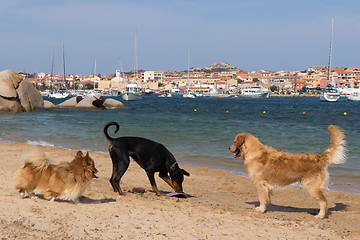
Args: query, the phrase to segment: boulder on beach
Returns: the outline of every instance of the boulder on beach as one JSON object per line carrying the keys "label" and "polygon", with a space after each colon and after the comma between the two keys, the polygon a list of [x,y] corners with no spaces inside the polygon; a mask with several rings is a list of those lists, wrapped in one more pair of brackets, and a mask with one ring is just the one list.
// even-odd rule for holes
{"label": "boulder on beach", "polygon": [[44,110],[44,102],[42,97],[38,90],[30,83],[22,80],[24,79],[17,73],[13,71],[9,70],[4,71],[0,72],[0,112],[27,112],[40,110]]}
{"label": "boulder on beach", "polygon": [[121,102],[117,100],[111,98],[107,98],[104,103],[103,105],[108,109],[113,108],[125,108],[124,104]]}

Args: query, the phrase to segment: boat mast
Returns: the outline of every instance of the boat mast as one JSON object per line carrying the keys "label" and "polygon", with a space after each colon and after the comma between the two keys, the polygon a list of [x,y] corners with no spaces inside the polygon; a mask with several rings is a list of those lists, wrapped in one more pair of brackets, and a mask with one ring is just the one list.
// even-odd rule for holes
{"label": "boat mast", "polygon": [[331,32],[330,47],[329,55],[328,72],[327,81],[327,85],[329,84],[334,85],[332,79],[330,79],[331,66],[332,54],[332,50],[333,38],[334,22],[334,18],[332,18]]}
{"label": "boat mast", "polygon": [[136,84],[137,72],[138,65],[137,54],[137,32],[135,29],[135,33],[134,48],[134,80]]}
{"label": "boat mast", "polygon": [[52,61],[51,76],[50,75],[51,86],[53,83],[53,79],[54,69],[55,55],[55,49],[53,49],[53,56]]}
{"label": "boat mast", "polygon": [[94,61],[94,73],[93,77],[94,81],[94,91],[95,89],[95,83],[96,69],[96,58]]}
{"label": "boat mast", "polygon": [[63,59],[63,81],[66,86],[65,70],[65,60],[64,45],[64,38],[62,41],[62,53],[63,57],[62,55]]}
{"label": "boat mast", "polygon": [[188,69],[187,74],[187,83],[188,93],[189,91],[189,74],[190,60],[190,48],[188,48],[188,66],[187,71]]}
{"label": "boat mast", "polygon": [[124,72],[122,67],[122,63],[121,63],[120,59],[118,59],[120,71],[122,71],[119,73],[123,73]]}

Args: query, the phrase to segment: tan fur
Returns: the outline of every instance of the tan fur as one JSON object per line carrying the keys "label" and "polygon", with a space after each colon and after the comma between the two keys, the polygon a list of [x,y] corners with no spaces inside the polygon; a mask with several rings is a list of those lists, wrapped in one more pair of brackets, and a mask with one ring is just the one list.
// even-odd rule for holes
{"label": "tan fur", "polygon": [[14,179],[15,188],[18,190],[23,198],[27,192],[31,196],[35,194],[42,194],[47,199],[52,200],[56,199],[67,200],[74,202],[76,202],[92,179],[97,171],[93,160],[88,153],[84,156],[82,152],[78,151],[72,162],[63,162],[57,165],[51,164],[46,158],[44,152],[37,148],[25,156],[24,167],[17,170]]}
{"label": "tan fur", "polygon": [[328,128],[331,135],[330,147],[321,154],[311,153],[296,154],[284,152],[262,144],[258,139],[249,133],[241,133],[236,136],[234,140],[234,144],[230,147],[230,151],[234,153],[234,157],[242,157],[246,171],[249,177],[255,185],[259,194],[260,206],[255,209],[261,212],[266,212],[266,206],[270,201],[270,195],[271,187],[278,186],[285,186],[297,182],[302,184],[309,192],[313,196],[319,201],[320,207],[320,211],[316,218],[324,218],[327,210],[327,201],[324,194],[324,190],[327,190],[329,176],[327,168],[329,164],[337,164],[344,163],[346,159],[344,133],[339,127],[331,125]]}

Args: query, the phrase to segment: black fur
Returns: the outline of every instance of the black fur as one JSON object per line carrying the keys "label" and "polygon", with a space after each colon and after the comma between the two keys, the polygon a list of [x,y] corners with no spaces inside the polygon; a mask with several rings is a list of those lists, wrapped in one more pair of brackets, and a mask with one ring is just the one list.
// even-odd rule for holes
{"label": "black fur", "polygon": [[155,172],[159,172],[159,176],[177,192],[183,192],[182,187],[182,183],[184,179],[184,175],[189,176],[191,175],[189,173],[179,167],[174,156],[171,153],[164,145],[145,138],[137,137],[126,137],[112,138],[109,136],[107,131],[110,126],[116,126],[115,135],[119,130],[119,124],[115,122],[109,122],[104,128],[104,135],[110,143],[109,150],[113,165],[113,173],[110,179],[110,182],[115,192],[122,194],[122,191],[120,187],[120,180],[128,168],[131,156],[146,172],[153,190],[157,195],[161,195],[156,185],[154,176]]}

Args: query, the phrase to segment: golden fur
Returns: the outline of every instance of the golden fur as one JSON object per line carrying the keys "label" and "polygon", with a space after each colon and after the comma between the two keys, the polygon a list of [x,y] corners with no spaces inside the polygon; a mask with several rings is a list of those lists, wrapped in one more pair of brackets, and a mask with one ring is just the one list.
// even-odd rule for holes
{"label": "golden fur", "polygon": [[271,187],[278,186],[284,186],[298,182],[302,184],[309,192],[313,196],[319,201],[320,207],[320,211],[316,218],[324,218],[327,210],[327,201],[324,194],[324,190],[327,190],[329,176],[327,168],[328,164],[340,164],[346,161],[344,133],[339,127],[331,125],[328,127],[331,137],[330,147],[321,154],[311,153],[296,154],[284,152],[262,144],[258,139],[249,133],[241,133],[236,136],[234,140],[234,144],[230,147],[230,151],[234,153],[234,157],[241,156],[248,176],[256,186],[259,196],[260,206],[255,209],[261,212],[266,212],[266,206],[270,201],[270,195]]}
{"label": "golden fur", "polygon": [[63,162],[57,165],[51,164],[46,158],[45,154],[38,148],[37,148],[25,156],[24,167],[17,170],[14,179],[15,188],[18,190],[22,197],[24,197],[26,192],[31,196],[35,194],[42,194],[47,199],[51,200],[58,199],[71,201],[75,203],[90,182],[93,177],[97,178],[95,174],[97,171],[93,160],[88,153],[84,156],[82,152],[78,151],[72,162]]}

